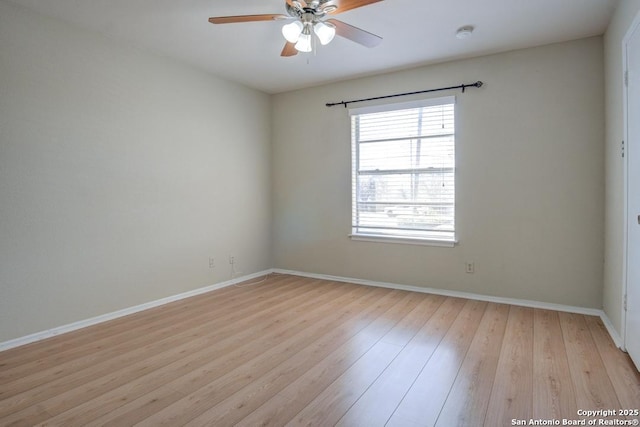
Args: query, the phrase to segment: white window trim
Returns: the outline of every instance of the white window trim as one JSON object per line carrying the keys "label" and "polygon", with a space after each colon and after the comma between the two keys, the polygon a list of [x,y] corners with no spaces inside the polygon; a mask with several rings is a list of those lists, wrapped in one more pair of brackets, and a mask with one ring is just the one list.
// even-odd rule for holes
{"label": "white window trim", "polygon": [[361,234],[349,234],[349,238],[354,241],[376,242],[383,243],[406,244],[412,245],[444,247],[454,247],[458,244],[458,240],[435,239],[431,239],[403,237]]}
{"label": "white window trim", "polygon": [[[413,237],[404,237],[400,236],[359,233],[352,233],[347,236],[352,240],[356,241],[401,244],[442,247],[455,247],[459,242],[457,239],[457,229],[454,224],[454,232],[452,240],[448,238],[444,239]],[[444,96],[446,97],[430,98],[398,103],[390,103],[354,108],[349,108],[348,112],[350,116],[398,110],[424,107],[448,104],[456,104],[456,96]],[[353,162],[353,151],[351,155]],[[353,164],[351,168],[353,175]],[[353,204],[353,194],[351,198]],[[458,215],[454,214],[454,218]],[[353,212],[353,205],[351,210]]]}

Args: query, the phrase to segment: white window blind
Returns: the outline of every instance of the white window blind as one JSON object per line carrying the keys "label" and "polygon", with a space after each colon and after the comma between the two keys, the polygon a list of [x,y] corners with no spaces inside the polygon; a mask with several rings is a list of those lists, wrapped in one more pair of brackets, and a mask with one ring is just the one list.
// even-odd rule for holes
{"label": "white window blind", "polygon": [[352,232],[354,236],[389,237],[455,242],[455,97],[446,97],[415,102],[368,107],[350,110],[352,125]]}

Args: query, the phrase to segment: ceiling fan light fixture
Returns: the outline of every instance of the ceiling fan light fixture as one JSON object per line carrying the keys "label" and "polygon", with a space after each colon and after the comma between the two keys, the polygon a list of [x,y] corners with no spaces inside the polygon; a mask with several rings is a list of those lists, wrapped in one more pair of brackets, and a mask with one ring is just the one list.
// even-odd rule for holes
{"label": "ceiling fan light fixture", "polygon": [[303,28],[301,33],[296,44],[295,45],[295,49],[299,51],[299,52],[303,52],[307,53],[312,51],[312,36],[311,32],[312,22],[307,21],[303,23]]}
{"label": "ceiling fan light fixture", "polygon": [[[384,0],[285,0],[284,5],[286,14],[260,14],[210,17],[208,21],[213,24],[227,24],[253,22],[283,21],[280,28],[286,42],[280,54],[281,57],[291,57],[296,55],[300,52],[314,52],[319,41],[322,45],[330,44],[336,35],[345,38],[363,46],[370,48],[377,46],[382,41],[381,37],[337,19],[324,19],[330,14],[337,14],[377,3]],[[254,40],[250,40],[246,43],[251,44]]]}
{"label": "ceiling fan light fixture", "polygon": [[295,46],[295,49],[301,52],[306,52],[304,53],[310,52],[312,51],[311,36],[310,34],[306,34],[303,32],[300,36]]}
{"label": "ceiling fan light fixture", "polygon": [[314,26],[314,31],[322,45],[326,45],[332,41],[335,36],[336,32],[336,28],[333,24],[325,22],[317,22]]}
{"label": "ceiling fan light fixture", "polygon": [[297,20],[283,26],[282,29],[282,33],[284,37],[288,42],[292,43],[296,43],[299,39],[300,35],[303,30],[303,24]]}

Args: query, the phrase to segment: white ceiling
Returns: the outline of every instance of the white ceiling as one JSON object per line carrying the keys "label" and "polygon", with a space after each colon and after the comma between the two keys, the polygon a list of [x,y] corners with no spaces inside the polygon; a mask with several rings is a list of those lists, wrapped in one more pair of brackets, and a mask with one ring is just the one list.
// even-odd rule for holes
{"label": "white ceiling", "polygon": [[[221,77],[270,93],[276,93],[350,78],[434,63],[603,34],[618,0],[387,0],[340,14],[336,18],[381,36],[384,40],[380,46],[370,49],[337,36],[328,46],[319,46],[315,54],[302,54],[288,58],[279,57],[284,43],[280,30],[283,23],[277,21],[219,25],[209,24],[207,19],[212,16],[284,13],[284,0],[10,0],[31,9],[107,35],[112,38],[186,62],[209,71]],[[456,30],[463,25],[473,25],[476,29],[470,38],[461,41],[455,37]]]}

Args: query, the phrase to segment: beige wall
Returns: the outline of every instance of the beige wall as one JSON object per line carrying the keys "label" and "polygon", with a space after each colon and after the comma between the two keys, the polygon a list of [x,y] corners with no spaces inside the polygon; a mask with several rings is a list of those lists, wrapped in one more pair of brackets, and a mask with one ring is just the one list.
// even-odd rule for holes
{"label": "beige wall", "polygon": [[[226,280],[230,273],[226,258],[233,251],[244,274],[272,267],[596,308],[602,307],[604,207],[604,133],[603,40],[599,37],[420,68],[270,96],[27,11],[0,0],[0,342]],[[350,229],[350,139],[348,113],[342,107],[325,108],[326,102],[470,82],[483,79],[486,86],[458,95],[457,211],[458,246],[449,248],[349,241]],[[607,234],[604,305],[615,326],[619,327],[621,292],[621,163],[616,156],[621,133],[620,40],[639,2],[623,0],[606,38],[607,92]],[[476,274],[464,274],[464,261],[475,261]],[[216,257],[216,269],[208,269],[208,256]]]}
{"label": "beige wall", "polygon": [[[219,79],[177,63],[139,51],[0,1],[0,342],[230,279],[228,252],[235,251],[239,270],[246,274],[271,267],[269,158],[270,142],[270,100],[267,95]],[[216,256],[217,268],[209,270],[208,256]]]}
{"label": "beige wall", "polygon": [[618,332],[622,334],[622,306],[624,291],[623,275],[624,241],[624,160],[621,156],[621,142],[624,138],[623,107],[623,49],[622,42],[634,18],[640,10],[640,0],[621,0],[610,23],[604,38],[605,42],[606,113],[606,204],[605,227],[606,231],[605,248],[604,288],[603,300],[604,310]]}
{"label": "beige wall", "polygon": [[[273,171],[274,247],[275,267],[342,276],[596,308],[602,307],[604,196],[604,90],[602,37],[587,39],[391,73],[277,95],[273,99]],[[351,241],[347,236],[350,231],[350,134],[347,110],[341,107],[328,108],[323,105],[328,102],[452,85],[483,80],[486,86],[457,95],[457,225],[459,245],[449,248]],[[476,274],[464,274],[464,261],[475,261]]]}

